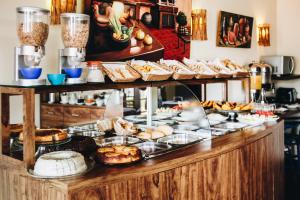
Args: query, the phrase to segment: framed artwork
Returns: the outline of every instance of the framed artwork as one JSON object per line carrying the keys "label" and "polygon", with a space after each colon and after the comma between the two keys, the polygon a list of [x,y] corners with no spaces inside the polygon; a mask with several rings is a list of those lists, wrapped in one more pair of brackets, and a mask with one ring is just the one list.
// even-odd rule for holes
{"label": "framed artwork", "polygon": [[221,11],[219,15],[219,19],[217,37],[217,46],[220,47],[244,48],[251,48],[252,35],[254,18],[242,15]]}

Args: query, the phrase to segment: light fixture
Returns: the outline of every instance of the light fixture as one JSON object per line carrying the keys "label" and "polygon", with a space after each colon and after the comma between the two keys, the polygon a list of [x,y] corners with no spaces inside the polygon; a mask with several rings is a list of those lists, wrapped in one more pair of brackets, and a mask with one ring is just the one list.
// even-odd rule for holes
{"label": "light fixture", "polygon": [[268,24],[261,24],[259,25],[258,26],[258,42],[259,46],[270,46],[270,25]]}
{"label": "light fixture", "polygon": [[120,17],[124,12],[124,3],[120,1],[113,1],[112,9],[114,13],[117,17]]}
{"label": "light fixture", "polygon": [[60,14],[65,13],[72,13],[76,11],[76,5],[77,1],[75,0],[67,0],[69,1],[63,0],[51,0],[50,8],[51,18],[51,24],[60,24]]}
{"label": "light fixture", "polygon": [[207,13],[206,9],[194,9],[196,10],[192,10],[192,23],[191,27],[192,39],[195,40],[207,40],[207,24],[206,13]]}

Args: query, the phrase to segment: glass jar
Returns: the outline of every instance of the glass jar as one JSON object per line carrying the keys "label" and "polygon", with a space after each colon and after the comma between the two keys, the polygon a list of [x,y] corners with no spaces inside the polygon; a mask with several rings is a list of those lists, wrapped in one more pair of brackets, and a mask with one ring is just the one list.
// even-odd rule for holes
{"label": "glass jar", "polygon": [[102,62],[98,61],[88,61],[87,64],[88,68],[88,72],[87,81],[90,82],[99,83],[103,83],[104,81],[104,76],[100,67],[100,63]]}
{"label": "glass jar", "polygon": [[250,81],[251,82],[250,86],[251,90],[261,90],[262,86],[262,80],[261,71],[261,67],[256,64],[253,64],[250,69],[251,74]]}
{"label": "glass jar", "polygon": [[48,37],[49,29],[50,14],[49,10],[44,9],[36,7],[19,7],[16,9],[17,13],[17,34],[19,38],[21,45],[38,46],[44,46],[46,42]]}
{"label": "glass jar", "polygon": [[89,15],[73,13],[64,13],[60,15],[61,20],[62,32],[62,37],[65,48],[85,48],[88,40],[90,19]]}
{"label": "glass jar", "polygon": [[272,68],[271,66],[267,64],[263,64],[262,71],[262,87],[266,89],[267,90],[271,90],[272,88]]}

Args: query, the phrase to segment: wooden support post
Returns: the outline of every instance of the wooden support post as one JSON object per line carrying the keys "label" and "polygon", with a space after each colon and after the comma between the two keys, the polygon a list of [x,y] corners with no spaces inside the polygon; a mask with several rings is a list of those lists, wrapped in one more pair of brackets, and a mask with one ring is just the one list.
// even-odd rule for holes
{"label": "wooden support post", "polygon": [[250,87],[251,81],[250,83],[250,78],[249,77],[244,79],[243,79],[245,91],[246,98],[246,102],[250,102],[251,100],[251,91]]}
{"label": "wooden support post", "polygon": [[207,85],[205,82],[203,85],[203,93],[204,99],[202,100],[206,101],[207,99]]}
{"label": "wooden support post", "polygon": [[0,134],[1,138],[0,145],[0,151],[1,155],[2,153],[6,154],[9,153],[9,137],[10,139],[9,122],[10,116],[9,109],[10,105],[9,102],[9,95],[1,92],[1,127]]}
{"label": "wooden support post", "polygon": [[24,125],[23,130],[24,134],[23,155],[23,159],[25,163],[26,168],[29,168],[33,166],[35,162],[35,118],[35,96],[34,89],[24,89],[23,94],[23,117]]}
{"label": "wooden support post", "polygon": [[228,80],[225,80],[224,83],[224,97],[225,101],[228,101]]}

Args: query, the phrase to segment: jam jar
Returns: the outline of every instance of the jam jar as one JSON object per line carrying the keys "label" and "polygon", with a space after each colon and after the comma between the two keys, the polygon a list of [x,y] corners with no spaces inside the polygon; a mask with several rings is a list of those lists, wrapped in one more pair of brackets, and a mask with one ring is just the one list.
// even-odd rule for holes
{"label": "jam jar", "polygon": [[88,72],[87,80],[88,82],[97,83],[103,83],[104,81],[104,76],[100,66],[100,61],[89,61],[87,62]]}

